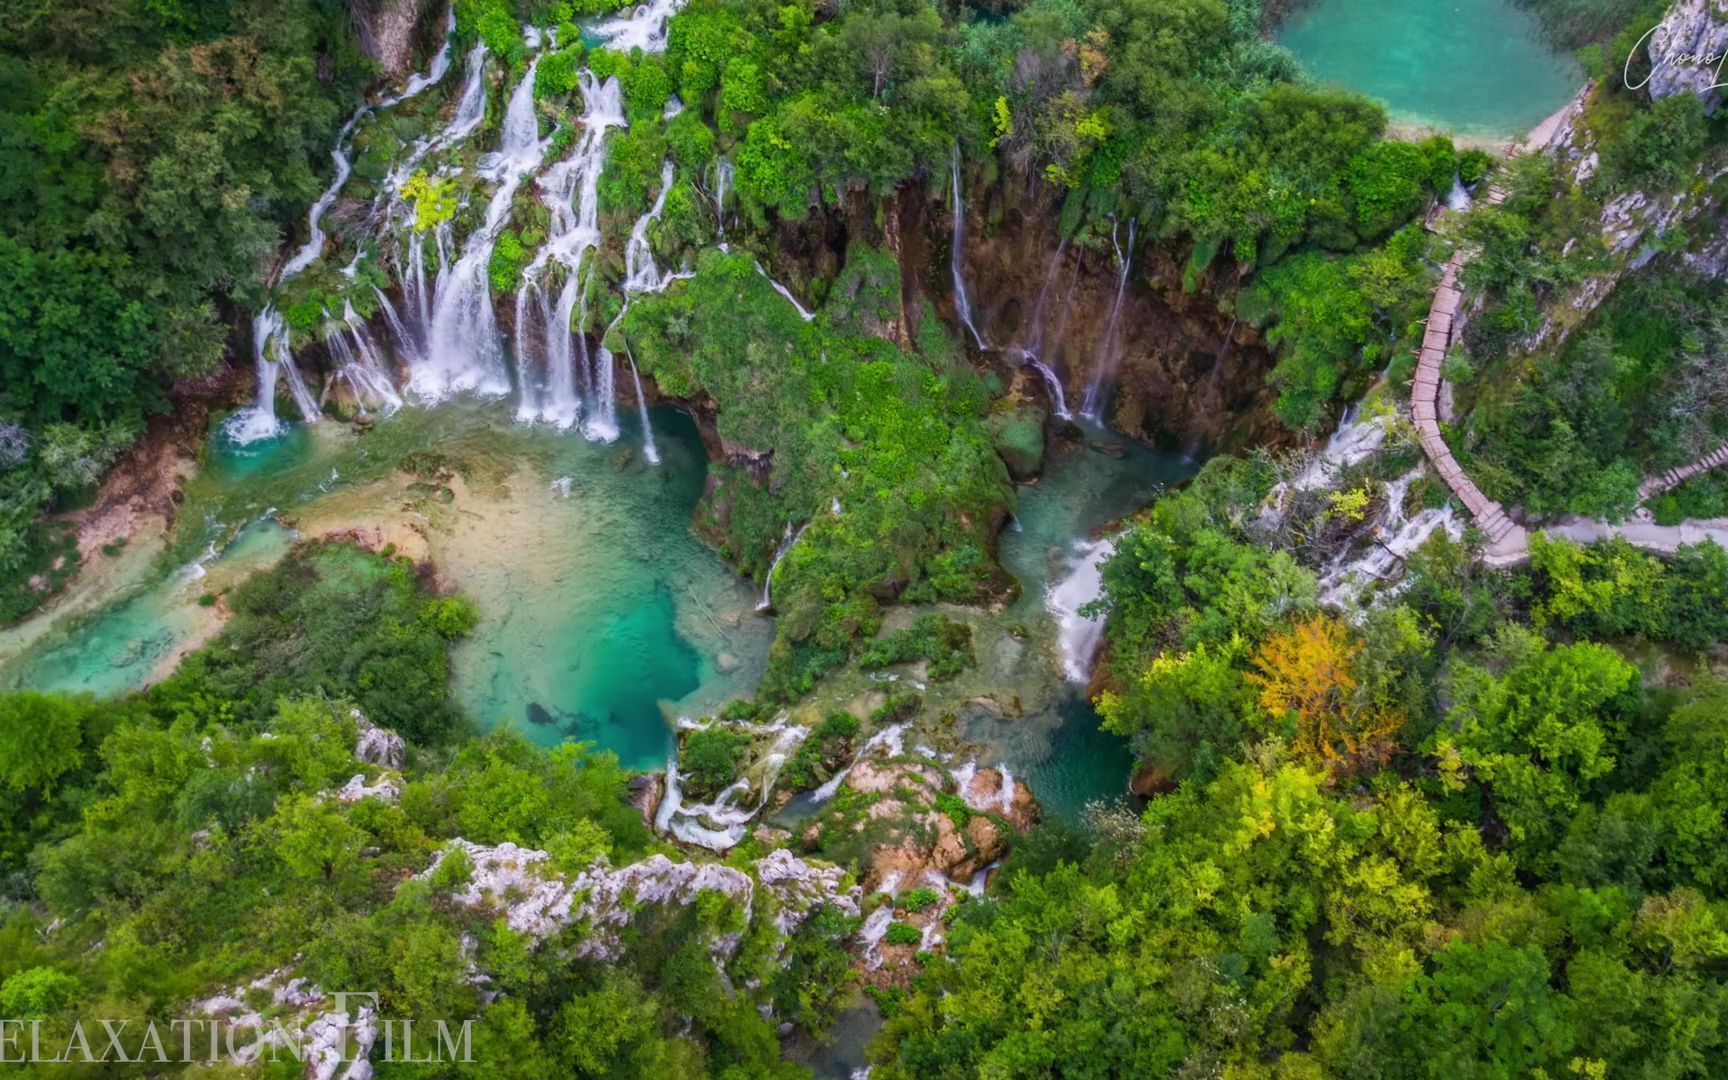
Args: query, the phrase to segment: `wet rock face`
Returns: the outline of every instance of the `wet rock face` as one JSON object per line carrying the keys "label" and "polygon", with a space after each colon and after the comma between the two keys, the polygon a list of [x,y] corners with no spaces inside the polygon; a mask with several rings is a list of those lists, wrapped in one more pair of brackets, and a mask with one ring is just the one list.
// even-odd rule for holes
{"label": "wet rock face", "polygon": [[1659,99],[1682,93],[1698,94],[1704,100],[1706,112],[1712,114],[1722,101],[1723,89],[1716,85],[1720,68],[1715,60],[1728,50],[1728,4],[1721,0],[1677,0],[1647,40],[1648,55],[1653,66],[1648,85],[1650,95]]}
{"label": "wet rock face", "polygon": [[[1020,363],[1020,350],[1031,346],[1060,377],[1070,408],[1076,410],[1100,365],[1115,372],[1104,416],[1116,430],[1173,449],[1231,451],[1288,437],[1270,411],[1276,395],[1264,382],[1275,361],[1252,327],[1223,317],[1204,288],[1188,295],[1181,290],[1181,264],[1176,255],[1148,243],[1137,243],[1112,342],[1109,338],[1120,269],[1112,246],[1063,245],[1059,258],[1055,207],[1032,204],[1008,210],[996,226],[989,228],[969,202],[966,271],[977,326],[1009,366]],[[932,281],[932,299],[946,316],[952,317],[950,290],[944,281]],[[1125,225],[1119,238],[1127,255]]]}

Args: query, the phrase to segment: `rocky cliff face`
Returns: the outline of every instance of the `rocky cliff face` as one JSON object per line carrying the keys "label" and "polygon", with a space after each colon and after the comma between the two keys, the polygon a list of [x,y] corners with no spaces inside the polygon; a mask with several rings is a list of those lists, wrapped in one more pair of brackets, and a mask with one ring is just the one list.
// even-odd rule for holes
{"label": "rocky cliff face", "polygon": [[1677,0],[1647,40],[1648,55],[1653,66],[1648,88],[1653,97],[1662,98],[1681,93],[1695,93],[1704,99],[1706,112],[1712,114],[1722,101],[1723,89],[1719,84],[1724,70],[1719,58],[1728,50],[1728,0]]}
{"label": "rocky cliff face", "polygon": [[364,51],[379,62],[382,74],[388,79],[399,80],[412,71],[414,58],[423,38],[436,32],[447,5],[441,0],[349,0],[347,5],[352,23]]}
{"label": "rocky cliff face", "polygon": [[[1264,380],[1275,361],[1254,330],[1219,314],[1216,299],[1205,291],[1182,292],[1179,254],[1146,242],[1130,245],[1125,221],[1115,244],[1095,238],[1061,244],[1054,228],[1059,215],[1046,184],[1028,194],[1009,178],[969,205],[965,267],[976,322],[1004,366],[1019,364],[1023,348],[1032,347],[1062,381],[1071,409],[1077,410],[1087,385],[1101,367],[1115,372],[1104,416],[1116,431],[1184,452],[1233,451],[1289,438],[1270,410],[1276,396]],[[946,245],[929,241],[936,266],[927,263],[922,279],[944,316],[953,318]],[[1118,248],[1133,262],[1112,336],[1112,314],[1119,282]],[[944,242],[952,220],[945,208],[937,222]]]}

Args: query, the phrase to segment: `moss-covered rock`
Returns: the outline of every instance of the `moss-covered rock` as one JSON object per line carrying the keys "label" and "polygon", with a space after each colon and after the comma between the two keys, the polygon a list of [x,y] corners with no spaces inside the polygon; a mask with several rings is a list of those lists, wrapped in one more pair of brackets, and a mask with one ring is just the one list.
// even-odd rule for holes
{"label": "moss-covered rock", "polygon": [[1022,481],[1033,478],[1041,471],[1044,452],[1044,409],[1026,402],[1013,408],[994,412],[988,417],[987,425],[995,448],[1016,481]]}

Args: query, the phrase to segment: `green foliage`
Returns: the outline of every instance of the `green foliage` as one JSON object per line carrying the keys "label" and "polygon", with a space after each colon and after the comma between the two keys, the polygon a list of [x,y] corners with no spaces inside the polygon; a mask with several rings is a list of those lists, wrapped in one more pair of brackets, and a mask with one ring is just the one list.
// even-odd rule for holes
{"label": "green foliage", "polygon": [[1728,415],[1699,403],[1713,400],[1724,357],[1728,357],[1728,292],[1718,284],[1648,270],[1626,280],[1560,350],[1540,354],[1504,402],[1495,402],[1477,422],[1485,437],[1470,466],[1490,495],[1540,516],[1568,512],[1617,520],[1632,511],[1642,476],[1699,459],[1728,440]]}
{"label": "green foliage", "polygon": [[428,176],[424,170],[418,170],[407,179],[402,188],[402,198],[414,208],[414,230],[423,233],[452,218],[457,210],[459,202],[454,178]]}
{"label": "green foliage", "polygon": [[1259,323],[1274,320],[1265,337],[1279,347],[1280,359],[1270,378],[1279,388],[1277,413],[1290,427],[1318,427],[1324,406],[1350,384],[1352,377],[1384,363],[1378,350],[1392,328],[1401,332],[1428,303],[1432,277],[1424,262],[1425,236],[1417,226],[1401,230],[1382,248],[1363,255],[1335,256],[1313,251],[1296,254],[1259,273],[1240,301],[1241,315]]}
{"label": "green foliage", "polygon": [[916,913],[921,912],[937,903],[942,898],[936,890],[926,886],[919,886],[899,895],[895,901],[897,908]]}
{"label": "green foliage", "polygon": [[433,742],[448,738],[460,727],[460,716],[448,700],[448,641],[472,628],[474,613],[470,604],[435,597],[409,564],[343,545],[312,543],[295,548],[276,569],[256,575],[229,594],[230,617],[219,636],[186,660],[177,673],[149,692],[164,707],[207,700],[230,702],[239,716],[257,722],[268,716],[278,698],[348,685],[366,716],[415,740]]}
{"label": "green foliage", "polygon": [[732,446],[775,451],[759,470],[731,465],[715,467],[715,482],[697,513],[698,528],[748,576],[765,574],[782,544],[797,534],[775,571],[770,593],[779,616],[762,697],[778,701],[804,692],[817,675],[877,632],[884,599],[977,601],[997,587],[999,572],[989,554],[989,523],[1009,505],[1009,481],[983,424],[984,392],[978,375],[948,354],[910,356],[876,334],[899,300],[898,272],[891,259],[855,245],[819,319],[802,320],[746,255],[704,252],[694,279],[632,303],[617,332],[643,371],[673,398],[710,398],[719,404],[719,432]]}
{"label": "green foliage", "polygon": [[514,292],[520,283],[523,271],[532,260],[533,252],[524,247],[520,233],[505,229],[499,235],[488,263],[488,277],[492,290],[499,293]]}
{"label": "green foliage", "polygon": [[905,946],[918,944],[922,938],[922,933],[916,926],[897,921],[891,921],[886,929],[884,939],[887,944],[893,946]]}
{"label": "green foliage", "polygon": [[534,96],[538,101],[568,95],[580,85],[578,77],[584,56],[583,47],[578,41],[554,52],[548,52],[541,56],[535,70]]}
{"label": "green foliage", "polygon": [[684,741],[680,754],[680,766],[701,790],[715,791],[724,788],[735,779],[738,766],[748,751],[751,740],[748,735],[718,727],[712,727],[691,734]]}
{"label": "green foliage", "polygon": [[864,670],[880,669],[891,665],[921,660],[928,662],[928,678],[937,682],[952,678],[975,663],[972,645],[972,629],[969,624],[952,620],[941,614],[923,615],[910,626],[871,642],[859,657],[858,664]]}

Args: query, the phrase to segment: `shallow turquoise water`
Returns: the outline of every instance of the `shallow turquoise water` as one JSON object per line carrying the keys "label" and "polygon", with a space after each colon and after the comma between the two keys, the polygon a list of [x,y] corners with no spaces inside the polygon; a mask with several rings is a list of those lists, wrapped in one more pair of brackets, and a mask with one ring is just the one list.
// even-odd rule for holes
{"label": "shallow turquoise water", "polygon": [[1496,140],[1522,136],[1568,101],[1585,78],[1574,57],[1550,48],[1531,13],[1513,0],[1314,0],[1286,18],[1276,35],[1316,79],[1350,88],[1385,102],[1393,121],[1433,127],[1467,137]]}
{"label": "shallow turquoise water", "polygon": [[[1010,609],[1011,617],[1052,634],[1054,621],[1045,608],[1045,589],[1062,573],[1077,544],[1101,526],[1144,508],[1170,487],[1192,475],[1196,465],[1184,456],[1154,451],[1098,428],[1087,428],[1087,440],[1118,443],[1124,447],[1123,457],[1113,457],[1089,446],[1053,441],[1043,477],[1018,491],[1017,526],[1003,532],[999,542],[999,558],[1022,584],[1023,592]],[[992,716],[968,715],[964,734],[991,747],[1016,775],[1027,780],[1047,814],[1075,822],[1087,802],[1123,795],[1134,760],[1125,740],[1101,731],[1097,713],[1076,684],[1061,683],[1054,695],[1034,715],[1003,721]],[[1023,669],[1030,666],[1024,657],[998,657],[995,662],[1006,668]],[[1032,677],[1059,681],[1058,671],[1038,671]]]}
{"label": "shallow turquoise water", "polygon": [[[735,577],[691,531],[691,515],[703,488],[707,461],[693,424],[681,413],[659,409],[653,417],[662,464],[644,465],[634,417],[625,418],[622,439],[611,445],[510,422],[507,404],[458,401],[430,409],[407,409],[358,438],[341,425],[295,426],[277,439],[240,448],[213,434],[165,555],[115,603],[49,632],[18,655],[0,660],[0,685],[113,694],[145,685],[206,620],[197,597],[281,557],[294,538],[272,515],[318,530],[391,521],[425,521],[434,559],[453,587],[473,597],[481,611],[476,633],[453,652],[453,691],[482,726],[509,722],[546,746],[574,737],[616,752],[629,768],[655,768],[665,762],[673,715],[710,709],[753,688],[764,665],[773,623],[754,614],[755,590]],[[461,465],[470,482],[451,504],[409,505],[395,467],[405,454],[430,449]]]}

